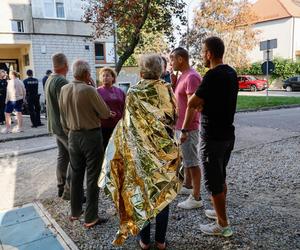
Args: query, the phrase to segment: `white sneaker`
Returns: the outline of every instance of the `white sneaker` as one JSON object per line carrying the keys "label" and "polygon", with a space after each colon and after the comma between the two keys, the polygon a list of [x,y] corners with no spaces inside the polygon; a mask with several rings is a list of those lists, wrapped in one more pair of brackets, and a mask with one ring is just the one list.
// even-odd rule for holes
{"label": "white sneaker", "polygon": [[12,133],[18,133],[23,132],[22,128],[20,128],[17,126],[16,126],[12,129]]}
{"label": "white sneaker", "polygon": [[220,236],[229,237],[233,235],[233,232],[230,226],[224,227],[221,226],[215,222],[210,224],[204,225],[200,225],[200,229],[204,234],[211,235],[215,235]]}
{"label": "white sneaker", "polygon": [[193,189],[191,188],[187,188],[184,186],[183,185],[179,193],[181,195],[191,195],[193,193]]}
{"label": "white sneaker", "polygon": [[[215,210],[213,209],[207,209],[209,210],[205,210],[205,214],[208,218],[217,220],[217,216]],[[227,222],[230,226],[230,222],[228,218],[227,217]]]}
{"label": "white sneaker", "polygon": [[199,208],[203,206],[202,200],[196,201],[198,200],[195,200],[194,196],[191,194],[186,200],[178,204],[177,207],[185,209],[192,209]]}
{"label": "white sneaker", "polygon": [[9,128],[8,130],[6,127],[2,129],[1,132],[1,133],[6,134],[11,132]]}
{"label": "white sneaker", "polygon": [[213,219],[217,219],[217,216],[215,210],[211,209],[207,209],[206,211],[205,209],[205,214],[208,218]]}

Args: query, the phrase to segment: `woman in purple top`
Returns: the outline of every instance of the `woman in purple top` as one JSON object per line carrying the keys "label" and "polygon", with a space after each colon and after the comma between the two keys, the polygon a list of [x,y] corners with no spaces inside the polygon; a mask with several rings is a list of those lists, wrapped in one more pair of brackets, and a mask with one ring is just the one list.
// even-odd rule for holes
{"label": "woman in purple top", "polygon": [[112,112],[112,116],[109,118],[101,121],[102,134],[103,138],[103,144],[105,150],[107,145],[107,144],[114,129],[119,120],[122,118],[124,109],[125,101],[125,94],[121,89],[112,85],[116,82],[116,74],[114,70],[108,67],[105,67],[100,70],[99,77],[101,86],[97,88],[98,93],[103,99]]}

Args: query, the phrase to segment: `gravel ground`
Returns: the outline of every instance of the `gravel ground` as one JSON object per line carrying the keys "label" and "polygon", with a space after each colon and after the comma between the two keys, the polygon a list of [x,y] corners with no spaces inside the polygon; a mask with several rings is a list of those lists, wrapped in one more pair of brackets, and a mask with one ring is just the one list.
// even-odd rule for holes
{"label": "gravel ground", "polygon": [[[186,197],[180,196],[172,203],[167,237],[169,249],[300,249],[300,137],[296,137],[239,151],[234,152],[228,167],[228,211],[231,224],[235,233],[231,238],[223,238],[203,235],[199,229],[199,224],[211,222],[205,217],[203,209],[199,209],[191,211],[185,211],[177,208],[176,204]],[[99,214],[106,213],[109,218],[109,222],[102,226],[98,226],[93,229],[85,230],[82,225],[83,221],[71,223],[67,219],[70,212],[69,203],[58,199],[49,199],[43,200],[43,204],[53,217],[80,249],[116,249],[111,244],[118,227],[118,218],[114,215],[112,202],[101,192],[99,200]],[[138,249],[135,237],[130,237],[121,249]],[[203,189],[202,195],[207,209],[210,205],[207,194]]]}

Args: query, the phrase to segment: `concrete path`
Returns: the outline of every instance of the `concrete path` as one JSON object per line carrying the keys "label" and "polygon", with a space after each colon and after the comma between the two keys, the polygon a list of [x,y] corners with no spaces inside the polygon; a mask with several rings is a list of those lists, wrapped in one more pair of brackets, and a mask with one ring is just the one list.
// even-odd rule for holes
{"label": "concrete path", "polygon": [[11,250],[16,249],[23,250],[27,249],[30,250],[49,249],[53,250],[74,249],[74,250],[78,249],[72,241],[63,231],[45,210],[40,203],[33,203],[17,208],[11,210],[0,212],[0,248],[6,250]]}
{"label": "concrete path", "polygon": [[288,138],[294,137],[300,135],[300,108],[292,108],[290,109],[281,109],[265,111],[257,112],[242,113],[238,113],[235,118],[236,134],[236,139],[235,150],[240,150],[242,149],[254,147],[262,144],[279,141]]}
{"label": "concrete path", "polygon": [[[31,138],[44,136],[48,136],[47,125],[47,120],[46,120],[42,118],[41,121],[44,125],[45,126],[40,126],[36,128],[31,128],[31,122],[29,116],[23,116],[23,127],[24,131],[20,133],[12,133],[4,134],[0,133],[0,143],[3,142],[9,141],[26,139]],[[4,125],[0,125],[0,131],[6,126]],[[14,121],[14,124],[12,124],[12,128],[13,127],[16,125],[16,121]],[[13,116],[12,120],[15,120],[15,116],[14,118]]]}

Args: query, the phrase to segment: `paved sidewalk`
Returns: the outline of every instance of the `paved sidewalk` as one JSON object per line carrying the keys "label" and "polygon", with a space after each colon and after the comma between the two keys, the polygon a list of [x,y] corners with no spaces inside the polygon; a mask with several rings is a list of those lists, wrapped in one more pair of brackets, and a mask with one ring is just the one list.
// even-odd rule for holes
{"label": "paved sidewalk", "polygon": [[[18,133],[12,133],[4,134],[0,133],[0,143],[3,142],[15,140],[19,140],[31,138],[44,136],[48,136],[47,125],[47,119],[46,121],[43,117],[41,120],[41,121],[44,125],[45,126],[40,126],[36,128],[31,128],[31,122],[29,116],[25,116],[27,115],[23,116],[24,124],[23,126],[24,132]],[[5,126],[5,125],[1,125],[0,128],[0,132]],[[12,127],[16,125],[16,121],[14,121],[14,124],[12,124]],[[12,120],[15,120],[15,118],[16,117],[12,117]]]}
{"label": "paved sidewalk", "polygon": [[21,207],[2,212],[0,212],[0,248],[7,250],[17,249],[21,250],[26,249],[34,250],[43,249],[59,250],[64,249],[78,249],[72,241],[63,231],[45,210],[40,203],[31,203]]}

